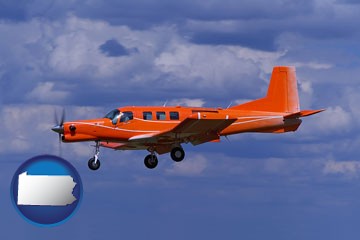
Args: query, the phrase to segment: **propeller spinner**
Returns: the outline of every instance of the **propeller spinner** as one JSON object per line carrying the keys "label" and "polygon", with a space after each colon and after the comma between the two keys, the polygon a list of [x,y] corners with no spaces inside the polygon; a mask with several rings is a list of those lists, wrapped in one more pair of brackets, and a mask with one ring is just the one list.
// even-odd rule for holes
{"label": "propeller spinner", "polygon": [[54,132],[60,133],[58,134],[63,134],[64,133],[64,129],[62,125],[57,125],[51,128]]}
{"label": "propeller spinner", "polygon": [[61,141],[61,134],[65,133],[64,132],[64,128],[63,125],[65,118],[65,111],[63,108],[62,113],[62,114],[59,122],[58,118],[57,113],[55,110],[55,114],[54,118],[55,122],[56,125],[54,127],[50,128],[55,132],[59,134],[59,138]]}

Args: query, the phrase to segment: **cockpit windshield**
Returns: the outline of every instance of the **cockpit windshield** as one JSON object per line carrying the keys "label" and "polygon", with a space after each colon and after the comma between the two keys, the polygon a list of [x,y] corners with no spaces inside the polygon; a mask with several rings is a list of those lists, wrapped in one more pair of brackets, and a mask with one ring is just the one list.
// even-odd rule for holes
{"label": "cockpit windshield", "polygon": [[104,116],[104,118],[107,118],[111,120],[113,124],[116,124],[120,115],[120,111],[117,109],[115,109],[111,111]]}

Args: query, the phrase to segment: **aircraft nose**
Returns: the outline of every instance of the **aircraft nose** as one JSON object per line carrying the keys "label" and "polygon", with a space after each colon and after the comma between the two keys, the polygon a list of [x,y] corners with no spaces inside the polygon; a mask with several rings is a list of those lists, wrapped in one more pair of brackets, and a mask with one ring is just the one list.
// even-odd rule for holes
{"label": "aircraft nose", "polygon": [[64,133],[64,129],[63,126],[57,125],[53,127],[52,126],[52,130],[55,132],[60,133],[58,134],[63,134]]}

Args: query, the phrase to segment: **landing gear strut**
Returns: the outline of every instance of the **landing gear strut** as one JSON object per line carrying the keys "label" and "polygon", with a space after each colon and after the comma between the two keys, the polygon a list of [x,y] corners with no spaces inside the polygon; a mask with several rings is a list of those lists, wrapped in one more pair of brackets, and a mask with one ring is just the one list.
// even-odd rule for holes
{"label": "landing gear strut", "polygon": [[146,156],[144,160],[144,163],[146,167],[150,169],[154,169],[158,164],[158,159],[156,155],[152,151],[152,153]]}
{"label": "landing gear strut", "polygon": [[92,170],[98,170],[100,167],[100,163],[99,156],[100,152],[99,147],[100,149],[99,141],[96,141],[95,149],[95,153],[94,157],[90,158],[88,162],[88,167]]}

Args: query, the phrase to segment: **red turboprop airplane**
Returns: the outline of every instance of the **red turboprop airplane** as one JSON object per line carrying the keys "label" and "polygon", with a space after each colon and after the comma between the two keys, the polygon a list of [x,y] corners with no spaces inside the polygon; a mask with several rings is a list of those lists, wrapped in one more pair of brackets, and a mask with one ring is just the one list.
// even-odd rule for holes
{"label": "red turboprop airplane", "polygon": [[303,120],[299,118],[315,114],[325,110],[300,110],[295,69],[291,67],[278,66],[274,67],[266,97],[224,109],[220,108],[187,107],[177,106],[139,106],[123,107],[112,110],[102,118],[87,120],[81,120],[65,122],[63,118],[52,130],[58,133],[63,142],[95,141],[95,154],[88,162],[89,169],[96,170],[100,167],[99,152],[100,147],[104,147],[119,150],[146,150],[151,153],[144,158],[144,165],[151,169],[156,167],[158,163],[156,153],[160,155],[168,152],[174,161],[179,162],[184,159],[185,153],[181,144],[190,142],[194,145],[210,142],[220,142],[220,136],[224,136],[247,132],[274,133],[282,133],[297,130]]}

